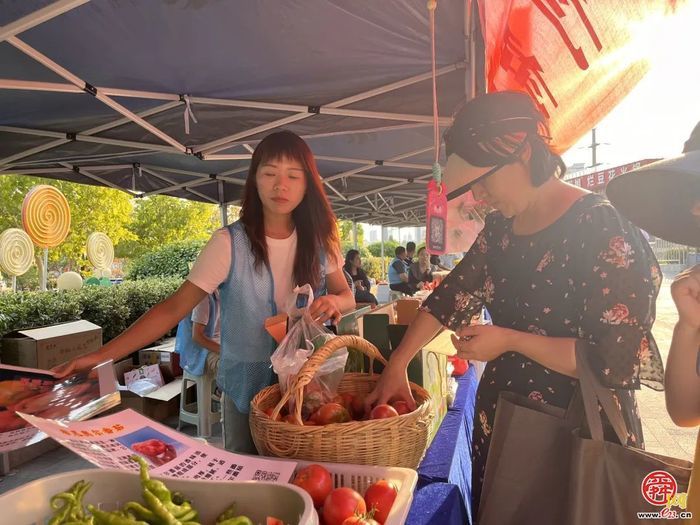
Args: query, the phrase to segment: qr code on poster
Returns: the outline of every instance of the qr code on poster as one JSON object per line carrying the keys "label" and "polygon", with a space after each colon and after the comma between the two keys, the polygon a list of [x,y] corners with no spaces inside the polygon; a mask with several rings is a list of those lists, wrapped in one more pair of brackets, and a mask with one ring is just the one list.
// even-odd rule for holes
{"label": "qr code on poster", "polygon": [[272,472],[261,470],[256,470],[256,471],[253,477],[253,481],[267,481],[274,482],[278,481],[280,474],[279,472]]}

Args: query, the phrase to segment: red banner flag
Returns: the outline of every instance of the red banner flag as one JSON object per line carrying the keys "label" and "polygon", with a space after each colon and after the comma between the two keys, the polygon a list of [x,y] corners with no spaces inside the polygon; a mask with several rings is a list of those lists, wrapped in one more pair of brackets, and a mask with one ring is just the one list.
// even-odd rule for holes
{"label": "red banner flag", "polygon": [[663,45],[663,41],[656,41],[658,30],[673,17],[680,16],[686,0],[481,0],[480,11],[486,47],[487,91],[517,90],[528,92],[543,113],[549,117],[554,147],[560,152],[565,151],[594,126],[628,94],[649,69],[649,46]]}

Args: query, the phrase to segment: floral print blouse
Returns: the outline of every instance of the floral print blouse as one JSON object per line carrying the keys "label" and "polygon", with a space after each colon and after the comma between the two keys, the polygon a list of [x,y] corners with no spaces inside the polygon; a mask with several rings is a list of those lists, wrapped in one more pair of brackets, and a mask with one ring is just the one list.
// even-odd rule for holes
{"label": "floral print blouse", "polygon": [[[536,234],[523,236],[513,234],[511,220],[496,212],[489,215],[483,230],[466,256],[424,303],[423,308],[452,330],[468,324],[486,306],[495,325],[549,337],[575,337],[578,345],[584,345],[591,364],[604,385],[615,390],[615,396],[628,427],[630,445],[643,447],[641,423],[633,391],[643,383],[657,390],[663,389],[663,366],[651,330],[655,315],[655,303],[661,282],[661,272],[650,247],[639,230],[626,220],[601,195],[589,194],[582,197],[556,222]],[[487,364],[478,389],[473,440],[473,501],[478,502],[498,395],[502,391],[512,391],[542,402],[567,407],[577,384],[576,380],[548,369],[516,352],[508,352]]]}

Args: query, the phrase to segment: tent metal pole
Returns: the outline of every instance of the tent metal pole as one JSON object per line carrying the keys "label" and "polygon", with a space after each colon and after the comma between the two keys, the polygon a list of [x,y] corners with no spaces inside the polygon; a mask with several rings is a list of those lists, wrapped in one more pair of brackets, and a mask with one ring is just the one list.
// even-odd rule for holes
{"label": "tent metal pole", "polygon": [[432,165],[427,164],[405,163],[389,160],[376,160],[352,158],[332,156],[317,155],[314,157],[318,160],[322,160],[334,162],[349,163],[371,165],[375,166],[380,165],[391,167],[396,167],[410,169],[431,169]]}
{"label": "tent metal pole", "polygon": [[[119,186],[115,184],[108,180],[98,176],[91,173],[87,170],[81,167],[77,170],[79,174],[91,179],[102,184],[106,186],[126,193],[132,197],[134,197],[135,193]],[[58,163],[63,167],[71,171],[75,171],[74,166],[68,163]]]}
{"label": "tent metal pole", "polygon": [[220,211],[221,221],[222,227],[226,227],[228,224],[228,210],[227,205],[224,201],[224,196],[225,194],[224,189],[224,185],[223,181],[217,181],[218,198]]}
{"label": "tent metal pole", "polygon": [[353,221],[353,239],[354,249],[357,250],[358,248],[358,234],[357,221]]}
{"label": "tent metal pole", "polygon": [[90,92],[101,102],[117,112],[128,118],[154,135],[177,149],[186,152],[188,148],[143,119],[125,107],[103,94],[80,78],[47,57],[35,49],[16,37],[11,37],[6,40],[11,45],[78,87],[83,88]]}
{"label": "tent metal pole", "polygon": [[[162,181],[172,185],[174,183],[173,179],[161,174],[157,173],[152,169],[141,166],[141,169],[145,172],[157,178]],[[192,189],[189,185],[183,188],[186,191],[202,198],[213,204],[219,204],[219,200],[213,198],[207,195]]]}
{"label": "tent metal pole", "polygon": [[78,7],[88,2],[90,0],[59,0],[43,8],[33,12],[0,28],[0,42],[4,41],[9,38],[41,24],[49,20]]}
{"label": "tent metal pole", "polygon": [[323,183],[332,191],[343,201],[347,201],[348,199],[328,182],[324,180]]}
{"label": "tent metal pole", "polygon": [[289,124],[313,116],[313,113],[305,113],[301,114],[296,114],[285,117],[266,124],[227,136],[196,147],[194,150],[197,153],[211,154],[228,148],[231,142]]}
{"label": "tent metal pole", "polygon": [[[336,108],[389,92],[432,78],[431,73],[426,73],[392,83],[348,97],[341,99],[321,107],[326,110]],[[244,137],[233,135],[209,143],[201,146],[194,150],[197,152],[214,153],[226,148],[221,146]],[[460,63],[441,68],[436,74],[445,74],[465,67],[465,64]],[[303,113],[295,116],[297,116],[299,120],[313,116],[314,113]],[[280,122],[286,119],[280,119],[274,127],[278,127],[286,124],[289,122]],[[259,132],[255,131],[244,136],[249,136]],[[268,128],[262,131],[265,131],[272,128]]]}
{"label": "tent metal pole", "polygon": [[214,161],[237,160],[249,160],[252,158],[252,154],[249,153],[245,154],[216,154],[210,155],[204,154],[202,160]]}
{"label": "tent metal pole", "polygon": [[[355,168],[351,170],[328,177],[326,180],[331,181],[356,174],[376,167],[376,163],[373,161],[368,161],[366,165],[360,168]],[[406,158],[421,154],[432,150],[434,147],[429,147],[425,148],[422,148],[403,154],[391,157],[387,162],[396,162]]]}
{"label": "tent metal pole", "polygon": [[381,233],[381,257],[382,275],[382,279],[385,279],[386,274],[385,257],[385,230],[384,225],[380,225]]}

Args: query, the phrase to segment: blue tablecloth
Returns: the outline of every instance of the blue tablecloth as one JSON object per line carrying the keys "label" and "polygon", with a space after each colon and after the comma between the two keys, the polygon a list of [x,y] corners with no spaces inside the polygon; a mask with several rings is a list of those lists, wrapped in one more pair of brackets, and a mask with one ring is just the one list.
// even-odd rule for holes
{"label": "blue tablecloth", "polygon": [[468,522],[468,514],[458,487],[450,483],[434,483],[416,490],[411,508],[405,525],[463,525]]}
{"label": "blue tablecloth", "polygon": [[461,498],[461,504],[468,518],[460,523],[471,523],[471,459],[470,455],[473,424],[473,415],[478,383],[475,367],[470,366],[467,372],[458,381],[459,386],[454,404],[448,411],[437,433],[417,471],[419,476],[418,485],[411,511],[415,523],[435,523],[431,520],[420,521],[419,516],[427,517],[434,504],[424,497],[417,497],[419,493],[435,484],[452,484],[456,487]]}

